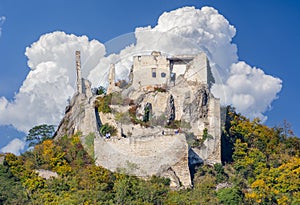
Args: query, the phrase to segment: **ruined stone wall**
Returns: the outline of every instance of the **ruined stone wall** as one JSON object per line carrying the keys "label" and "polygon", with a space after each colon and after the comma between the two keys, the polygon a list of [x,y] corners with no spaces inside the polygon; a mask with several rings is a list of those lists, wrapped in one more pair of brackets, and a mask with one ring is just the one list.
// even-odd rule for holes
{"label": "ruined stone wall", "polygon": [[196,149],[196,152],[200,158],[204,160],[204,162],[210,164],[221,163],[221,142],[220,113],[220,104],[219,99],[212,98],[210,101],[209,105],[208,118],[209,119],[208,124],[208,137],[204,142],[203,146],[198,149]]}
{"label": "ruined stone wall", "polygon": [[[175,71],[183,74],[176,77],[175,83],[167,86],[165,90],[157,91],[140,89],[141,86],[150,86],[168,84],[170,80],[170,61],[182,62],[176,58],[170,60],[156,52],[151,55],[134,57],[133,78],[131,86],[122,90],[114,85],[114,66],[110,70],[110,86],[109,92],[115,92],[132,101],[136,107],[136,118],[142,120],[145,113],[144,106],[151,104],[151,120],[146,127],[142,126],[138,123],[133,124],[129,118],[126,122],[116,121],[115,113],[126,113],[132,105],[114,104],[110,107],[115,111],[107,114],[99,113],[95,110],[94,103],[97,96],[92,96],[90,84],[87,80],[82,80],[82,91],[75,94],[66,110],[65,116],[61,122],[55,135],[56,139],[65,135],[71,136],[77,132],[82,132],[81,140],[85,147],[85,137],[93,133],[95,137],[94,142],[94,150],[90,152],[94,154],[96,164],[104,167],[112,171],[123,170],[130,174],[142,177],[148,177],[154,175],[170,177],[172,186],[177,186],[181,184],[185,187],[191,186],[191,180],[189,168],[189,157],[198,162],[217,163],[221,162],[220,104],[219,99],[214,98],[209,89],[208,79],[212,77],[207,59],[204,53],[194,56],[184,56],[188,61],[186,66],[177,67],[187,70],[183,72]],[[203,139],[204,128],[208,130],[209,137],[198,147],[192,149],[187,145],[186,134],[193,133],[196,140]],[[118,133],[109,139],[105,139],[99,135],[99,126],[106,123],[115,127]],[[177,134],[178,130],[164,127],[169,123],[170,112],[173,117],[172,121],[177,120],[182,123],[180,127],[182,132]],[[156,68],[156,77],[152,77],[152,68]],[[161,72],[165,73],[166,77],[161,77]],[[159,123],[152,120],[159,118]],[[192,152],[192,157],[188,155]]]}
{"label": "ruined stone wall", "polygon": [[208,82],[208,74],[207,76],[208,68],[208,64],[206,55],[202,52],[194,57],[194,58],[191,65],[183,77],[189,81],[196,82],[204,84],[207,84]]}
{"label": "ruined stone wall", "polygon": [[[133,68],[133,79],[132,86],[138,88],[142,86],[153,85],[161,85],[166,84],[169,82],[170,76],[170,67],[169,62],[165,56],[158,55],[156,56],[152,55],[148,55],[146,56],[136,56],[134,57]],[[156,77],[152,77],[152,69],[156,69]]]}
{"label": "ruined stone wall", "polygon": [[96,164],[104,167],[112,171],[123,170],[130,174],[142,177],[148,177],[153,175],[162,176],[167,174],[168,170],[172,170],[185,188],[191,186],[191,181],[188,163],[188,147],[184,134],[178,134],[176,135],[158,135],[134,137],[114,139],[110,139],[96,138],[94,143]]}

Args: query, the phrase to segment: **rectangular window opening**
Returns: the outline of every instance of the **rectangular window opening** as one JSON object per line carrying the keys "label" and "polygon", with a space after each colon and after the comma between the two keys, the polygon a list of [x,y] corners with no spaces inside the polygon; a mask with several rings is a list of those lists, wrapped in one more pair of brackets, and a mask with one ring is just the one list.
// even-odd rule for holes
{"label": "rectangular window opening", "polygon": [[156,68],[152,68],[152,77],[155,78],[156,78]]}

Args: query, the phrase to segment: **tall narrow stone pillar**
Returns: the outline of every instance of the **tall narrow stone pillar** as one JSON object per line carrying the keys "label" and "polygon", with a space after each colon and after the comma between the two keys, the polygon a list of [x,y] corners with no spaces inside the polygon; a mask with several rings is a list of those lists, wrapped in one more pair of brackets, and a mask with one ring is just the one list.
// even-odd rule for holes
{"label": "tall narrow stone pillar", "polygon": [[107,95],[108,94],[114,91],[115,85],[115,64],[110,64],[109,75],[108,77],[109,83],[107,91]]}
{"label": "tall narrow stone pillar", "polygon": [[80,51],[76,51],[76,63],[77,79],[77,92],[82,93],[82,84],[81,69],[81,64],[80,55]]}

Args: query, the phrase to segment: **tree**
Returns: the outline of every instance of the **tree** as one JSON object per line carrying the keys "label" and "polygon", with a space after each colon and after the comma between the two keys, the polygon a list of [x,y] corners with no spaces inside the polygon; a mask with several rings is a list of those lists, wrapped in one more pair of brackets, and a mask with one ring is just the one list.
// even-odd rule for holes
{"label": "tree", "polygon": [[92,92],[97,95],[106,94],[106,89],[102,86],[97,87],[99,88],[92,88]]}
{"label": "tree", "polygon": [[26,141],[27,141],[31,142],[29,144],[30,147],[35,145],[40,144],[45,140],[50,139],[52,139],[53,135],[55,131],[54,129],[54,125],[49,125],[43,124],[34,127],[29,130],[29,134],[26,137]]}
{"label": "tree", "polygon": [[229,188],[224,188],[220,190],[217,192],[217,196],[219,200],[220,203],[226,205],[234,205],[243,204],[243,201],[242,194],[238,187],[231,187]]}
{"label": "tree", "polygon": [[7,166],[0,165],[0,179],[1,183],[0,190],[0,204],[6,205],[7,204],[25,204],[28,200],[25,194],[25,191],[19,179],[13,175]]}

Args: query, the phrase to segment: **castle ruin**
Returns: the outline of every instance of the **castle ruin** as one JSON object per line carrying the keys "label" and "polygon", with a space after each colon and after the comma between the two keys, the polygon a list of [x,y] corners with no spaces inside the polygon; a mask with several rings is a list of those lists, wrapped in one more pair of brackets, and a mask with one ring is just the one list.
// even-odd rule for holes
{"label": "castle ruin", "polygon": [[[155,51],[148,55],[134,56],[129,82],[119,81],[115,83],[115,67],[112,63],[109,72],[107,93],[99,95],[91,93],[91,84],[86,80],[81,78],[80,57],[80,52],[76,52],[77,90],[66,110],[65,116],[58,127],[55,137],[58,138],[64,135],[70,135],[81,132],[81,141],[87,150],[94,158],[97,165],[102,166],[112,171],[118,171],[122,170],[130,174],[146,178],[153,175],[171,178],[171,186],[179,188],[179,186],[188,187],[192,186],[190,168],[193,164],[206,163],[213,164],[221,162],[220,117],[220,101],[210,93],[210,88],[214,80],[207,57],[204,53],[193,55],[166,56]],[[87,136],[94,136],[94,144],[92,148],[86,144]],[[114,128],[114,132],[107,137],[103,131],[107,127]],[[103,102],[108,103],[108,110],[103,110]]]}

